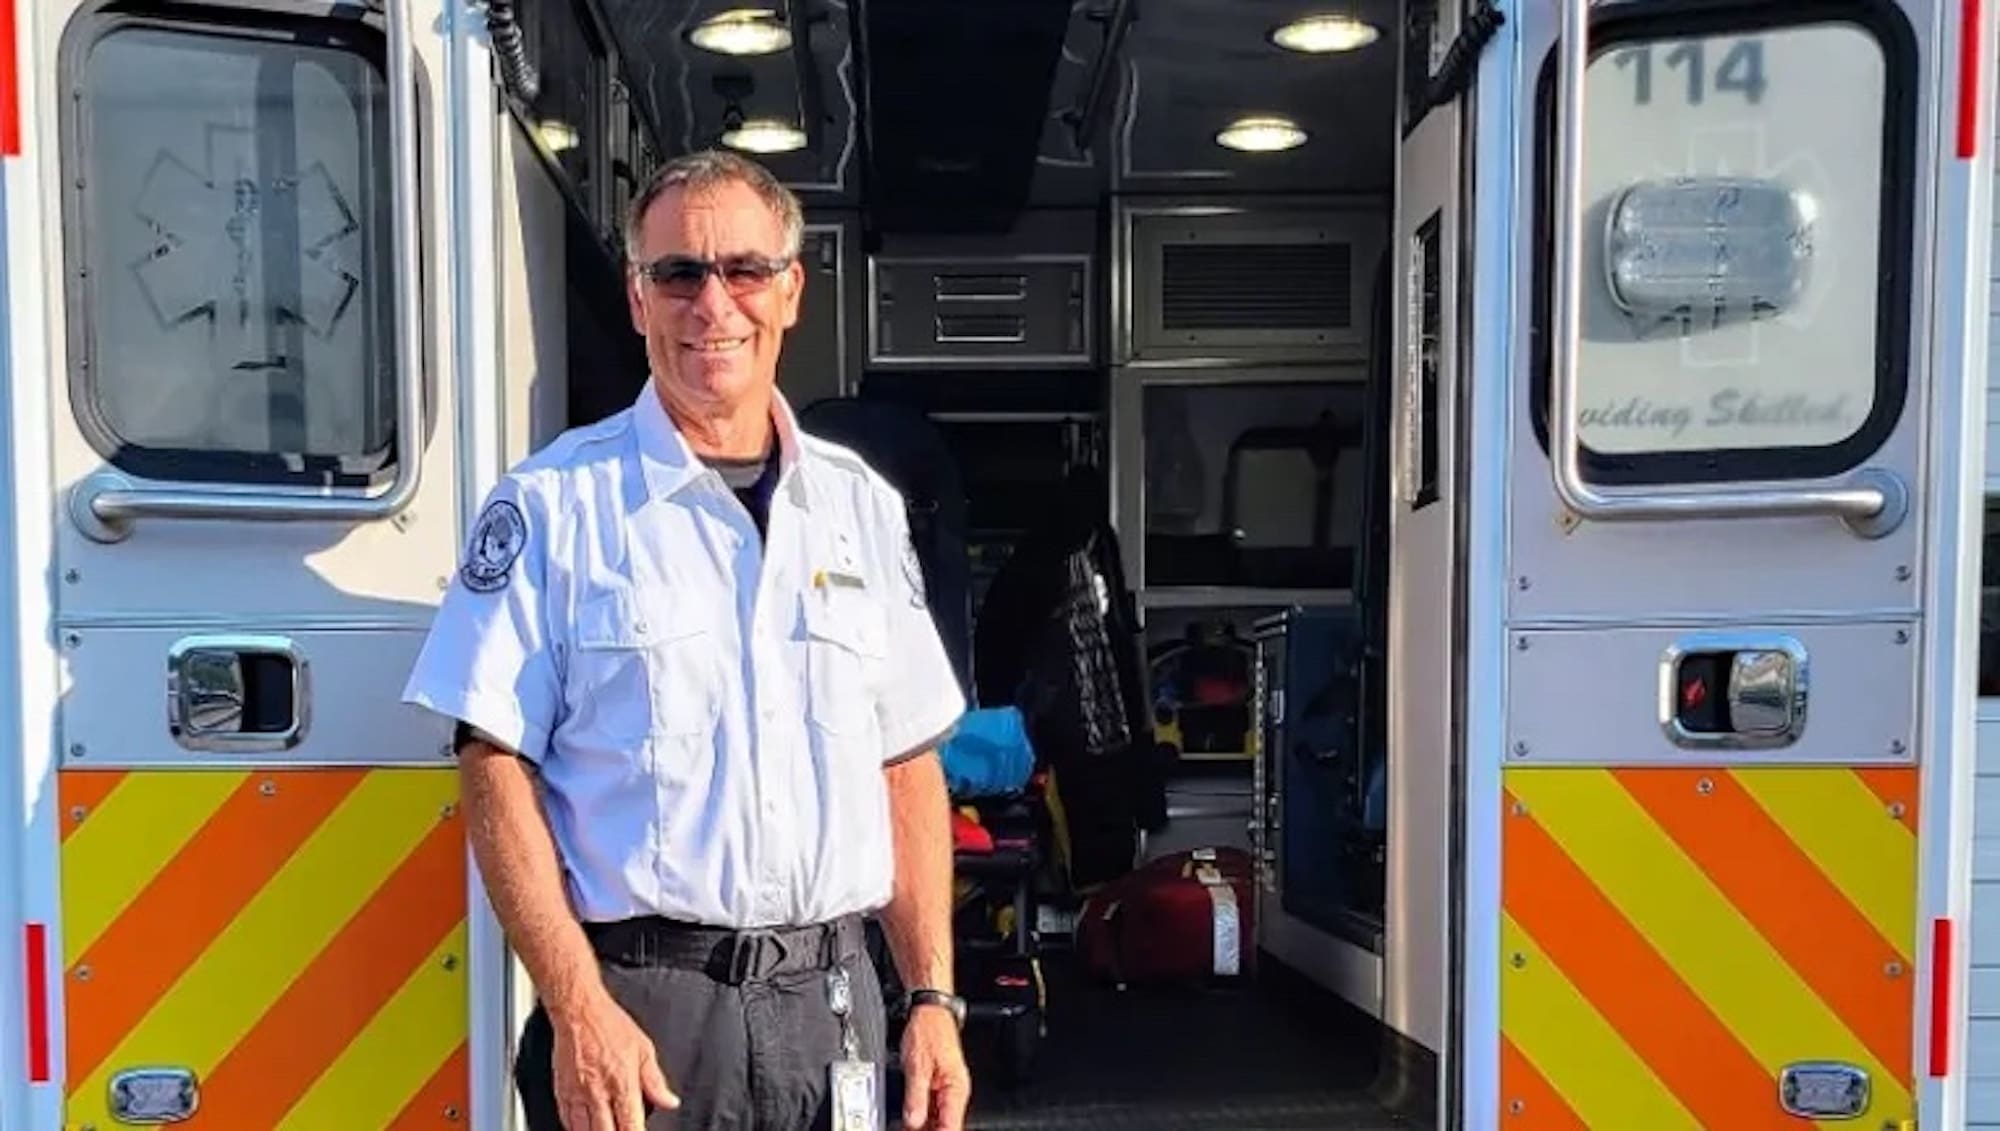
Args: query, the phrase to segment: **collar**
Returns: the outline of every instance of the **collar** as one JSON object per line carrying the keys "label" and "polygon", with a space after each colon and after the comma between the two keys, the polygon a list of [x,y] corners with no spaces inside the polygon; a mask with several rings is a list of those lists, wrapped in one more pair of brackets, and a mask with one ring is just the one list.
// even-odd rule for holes
{"label": "collar", "polygon": [[[706,467],[667,414],[653,380],[648,380],[642,387],[632,407],[639,460],[650,495],[656,499],[669,498],[706,473]],[[799,475],[808,456],[805,447],[800,442],[796,417],[783,393],[773,389],[772,414],[778,441],[779,469],[774,499],[781,490],[803,506],[805,495]]]}

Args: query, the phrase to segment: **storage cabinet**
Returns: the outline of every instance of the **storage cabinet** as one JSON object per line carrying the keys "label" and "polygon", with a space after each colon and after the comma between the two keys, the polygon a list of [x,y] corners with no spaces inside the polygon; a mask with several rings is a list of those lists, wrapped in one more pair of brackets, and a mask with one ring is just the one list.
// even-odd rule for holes
{"label": "storage cabinet", "polygon": [[1041,368],[1080,367],[1092,364],[1091,297],[1093,281],[1090,258],[1080,255],[1027,255],[986,261],[939,257],[874,257],[869,268],[869,365],[938,368],[1036,367]]}
{"label": "storage cabinet", "polygon": [[778,387],[796,409],[822,399],[847,395],[853,388],[848,340],[849,300],[844,274],[849,246],[846,226],[838,223],[807,224],[800,258],[805,277],[797,323],[786,333],[778,366]]}
{"label": "storage cabinet", "polygon": [[1149,607],[1194,604],[1268,605],[1348,599],[1355,585],[1369,454],[1364,445],[1367,392],[1357,369],[1288,369],[1181,372],[1128,368],[1115,372],[1113,420],[1118,486],[1117,518],[1135,588]]}
{"label": "storage cabinet", "polygon": [[1262,737],[1255,775],[1258,803],[1252,838],[1260,853],[1266,890],[1275,892],[1285,914],[1377,952],[1381,950],[1386,879],[1387,750],[1366,743],[1361,718],[1365,701],[1362,622],[1355,608],[1289,609],[1259,622],[1255,630],[1258,680],[1257,727]]}

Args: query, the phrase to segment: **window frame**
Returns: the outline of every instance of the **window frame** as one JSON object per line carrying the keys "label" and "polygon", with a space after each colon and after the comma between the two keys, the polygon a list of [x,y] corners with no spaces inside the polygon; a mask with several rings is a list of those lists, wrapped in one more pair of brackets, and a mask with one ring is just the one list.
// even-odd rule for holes
{"label": "window frame", "polygon": [[[390,484],[398,476],[396,421],[392,416],[378,443],[360,456],[314,457],[295,469],[296,453],[145,446],[119,434],[100,405],[93,330],[99,313],[88,285],[93,249],[88,222],[96,204],[90,166],[93,116],[87,94],[87,74],[95,49],[118,32],[141,29],[228,40],[317,47],[341,51],[366,63],[386,92],[388,85],[387,35],[378,12],[341,3],[226,0],[187,4],[124,0],[100,0],[77,9],[63,33],[58,60],[59,117],[58,159],[62,177],[62,252],[67,392],[75,427],[97,455],[120,471],[143,480],[225,488],[247,486],[314,489],[367,490]],[[391,378],[379,392],[393,406],[405,381],[429,382],[430,351],[423,324],[413,327],[424,362],[418,373],[404,373],[392,346],[403,307],[399,287],[422,286],[422,280],[402,280],[387,261],[379,277],[366,281],[371,290],[386,287],[385,354]],[[384,172],[376,191],[394,192],[387,164],[393,160],[391,127],[386,112],[379,123],[379,154]],[[428,434],[434,422],[428,392],[421,430]],[[425,151],[421,127],[416,138],[419,155]],[[363,460],[366,471],[343,470]]]}
{"label": "window frame", "polygon": [[[1883,56],[1884,73],[1875,332],[1874,396],[1867,419],[1848,437],[1828,445],[1757,448],[1720,448],[1605,454],[1579,442],[1584,481],[1605,486],[1648,487],[1754,481],[1791,481],[1832,477],[1857,468],[1884,445],[1899,425],[1910,401],[1915,270],[1916,176],[1920,64],[1915,33],[1894,0],[1801,0],[1780,6],[1733,0],[1636,0],[1594,10],[1590,22],[1590,62],[1637,43],[1843,22],[1872,37]],[[1546,458],[1549,452],[1554,219],[1556,56],[1552,49],[1540,69],[1535,94],[1535,118],[1528,411],[1536,442]]]}

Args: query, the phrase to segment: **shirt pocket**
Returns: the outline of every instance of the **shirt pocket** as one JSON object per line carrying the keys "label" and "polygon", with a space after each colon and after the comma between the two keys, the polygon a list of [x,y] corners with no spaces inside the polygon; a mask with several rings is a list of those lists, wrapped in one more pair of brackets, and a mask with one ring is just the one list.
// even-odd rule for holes
{"label": "shirt pocket", "polygon": [[720,711],[719,664],[709,626],[695,611],[671,608],[641,609],[628,592],[615,590],[587,597],[577,609],[572,660],[572,719],[579,731],[618,741],[633,741],[655,736],[683,737],[712,732]]}
{"label": "shirt pocket", "polygon": [[842,591],[809,593],[805,604],[804,623],[807,639],[809,718],[816,727],[834,734],[857,736],[873,733],[878,727],[876,708],[880,683],[887,656],[887,616],[882,604],[867,595]]}

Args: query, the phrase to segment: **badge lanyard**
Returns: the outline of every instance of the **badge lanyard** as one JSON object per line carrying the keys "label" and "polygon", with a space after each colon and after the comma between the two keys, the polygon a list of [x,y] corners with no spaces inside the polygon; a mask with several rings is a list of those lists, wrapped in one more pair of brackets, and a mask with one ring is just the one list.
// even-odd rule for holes
{"label": "badge lanyard", "polygon": [[879,1131],[881,1124],[876,1101],[876,1076],[873,1064],[861,1058],[858,1038],[852,1016],[851,978],[845,968],[837,967],[828,973],[828,998],[831,1011],[839,1021],[841,1028],[842,1056],[830,1065],[830,1079],[833,1114],[832,1131]]}

